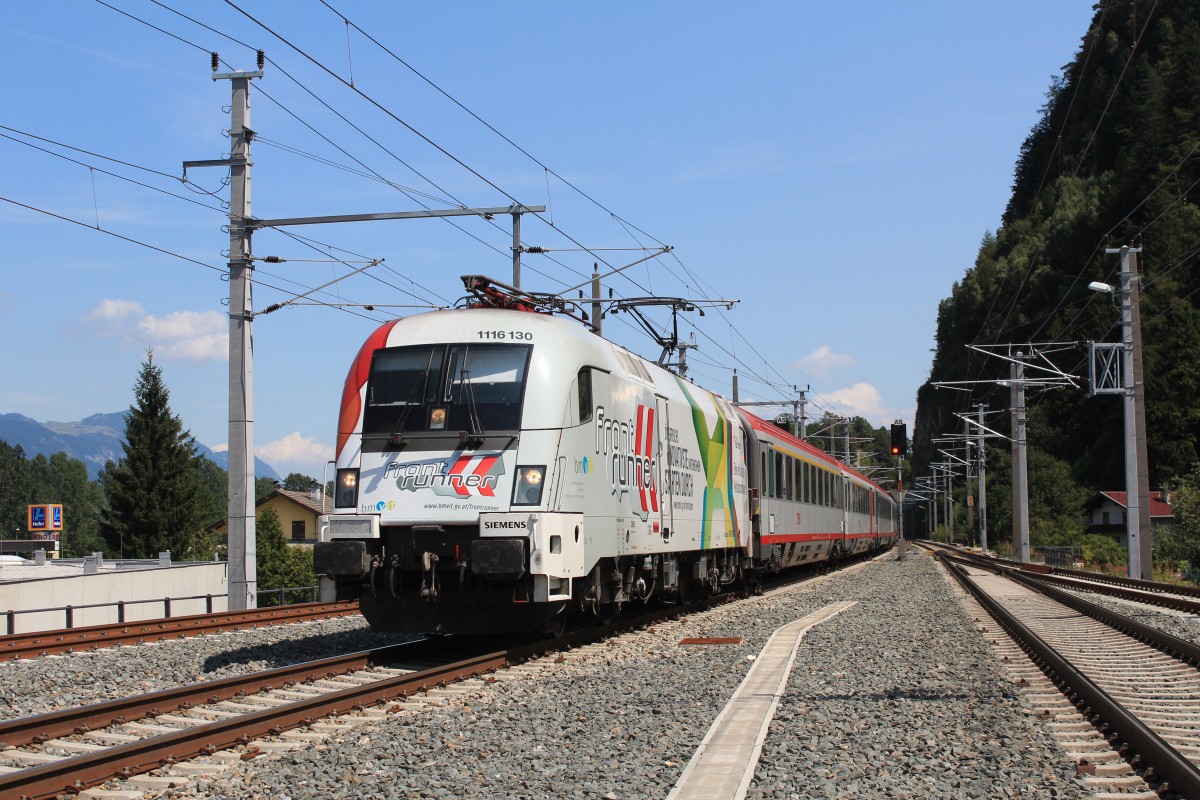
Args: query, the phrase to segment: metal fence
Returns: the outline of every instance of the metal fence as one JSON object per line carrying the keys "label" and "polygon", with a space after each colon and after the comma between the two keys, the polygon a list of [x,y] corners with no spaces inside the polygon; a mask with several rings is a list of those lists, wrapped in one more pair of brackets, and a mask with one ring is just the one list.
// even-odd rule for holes
{"label": "metal fence", "polygon": [[1048,566],[1069,568],[1083,560],[1082,548],[1074,546],[1048,546],[1031,548],[1031,560],[1037,561],[1040,554],[1042,562]]}
{"label": "metal fence", "polygon": [[[74,620],[76,611],[97,608],[116,608],[117,624],[126,623],[126,609],[132,606],[148,604],[161,604],[163,609],[162,618],[172,618],[172,606],[183,601],[205,600],[205,613],[213,613],[215,599],[229,597],[226,595],[201,595],[142,600],[51,607],[36,609],[9,610],[4,612],[6,636],[16,633],[17,615],[60,612],[64,615],[64,629],[75,628]],[[257,594],[257,602],[260,607],[283,605],[317,601],[318,586],[260,590]]]}

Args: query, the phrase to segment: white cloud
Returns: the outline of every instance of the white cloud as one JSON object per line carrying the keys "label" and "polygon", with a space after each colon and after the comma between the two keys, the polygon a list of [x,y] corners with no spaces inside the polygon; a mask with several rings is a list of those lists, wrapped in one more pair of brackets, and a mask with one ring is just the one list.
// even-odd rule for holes
{"label": "white cloud", "polygon": [[[274,442],[256,446],[256,454],[269,463],[282,473],[293,471],[290,467],[296,467],[307,475],[313,464],[322,464],[334,458],[334,448],[330,445],[319,443],[314,436],[304,436],[298,432],[293,432]],[[315,477],[321,476],[319,471]]]}
{"label": "white cloud", "polygon": [[210,446],[210,449],[214,452],[224,452],[228,451],[229,447],[228,443],[222,443]]}
{"label": "white cloud", "polygon": [[98,335],[121,337],[127,346],[135,345],[151,349],[158,358],[191,361],[224,360],[228,354],[228,317],[214,311],[178,311],[161,317],[149,314],[138,302],[105,298],[94,310],[82,316],[81,321]]}
{"label": "white cloud", "polygon": [[147,316],[139,321],[137,327],[145,335],[157,356],[191,361],[220,360],[228,356],[228,318],[214,311],[195,312],[191,311],[178,311],[163,317]]}
{"label": "white cloud", "polygon": [[811,353],[795,362],[792,367],[820,378],[824,378],[834,371],[849,367],[857,366],[859,362],[850,355],[833,353],[827,345],[823,345]]}
{"label": "white cloud", "polygon": [[140,304],[135,301],[104,299],[95,309],[82,317],[83,322],[121,321],[131,316],[145,316],[146,312]]}
{"label": "white cloud", "polygon": [[868,420],[879,420],[888,418],[888,409],[884,406],[881,394],[872,384],[861,382],[851,386],[828,393],[824,393],[824,397],[840,408],[847,410],[853,415],[862,417]]}

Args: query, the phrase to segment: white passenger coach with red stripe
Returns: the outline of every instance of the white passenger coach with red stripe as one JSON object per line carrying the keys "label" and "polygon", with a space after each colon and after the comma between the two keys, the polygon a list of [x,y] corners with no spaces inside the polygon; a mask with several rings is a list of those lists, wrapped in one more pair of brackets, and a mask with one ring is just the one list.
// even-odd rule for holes
{"label": "white passenger coach with red stripe", "polygon": [[887,492],[826,454],[704,389],[596,335],[568,317],[536,311],[529,302],[487,288],[469,308],[431,312],[387,323],[368,338],[346,377],[337,437],[334,512],[323,518],[314,559],[326,597],[359,598],[364,615],[375,629],[451,633],[557,630],[573,612],[610,618],[626,603],[678,598],[752,583],[763,573],[888,547],[896,540],[897,509]]}

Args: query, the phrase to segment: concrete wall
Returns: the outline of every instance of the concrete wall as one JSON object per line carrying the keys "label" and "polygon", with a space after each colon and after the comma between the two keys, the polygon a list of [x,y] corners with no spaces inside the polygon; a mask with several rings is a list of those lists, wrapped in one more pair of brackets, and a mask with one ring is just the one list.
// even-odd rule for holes
{"label": "concrete wall", "polygon": [[[117,601],[125,601],[125,622],[164,617],[164,598],[171,598],[171,617],[205,613],[207,609],[205,595],[213,595],[212,611],[227,611],[228,578],[226,562],[202,562],[190,564],[120,570],[103,569],[98,574],[0,582],[0,613],[10,610],[55,609],[44,613],[16,613],[14,632],[21,633],[66,628],[65,606],[73,606],[73,627],[82,627],[118,622]],[[7,631],[4,617],[0,614],[0,635]],[[78,608],[101,603],[112,604],[97,608]],[[152,600],[157,602],[131,603],[138,600]],[[198,600],[175,599],[195,596]]]}

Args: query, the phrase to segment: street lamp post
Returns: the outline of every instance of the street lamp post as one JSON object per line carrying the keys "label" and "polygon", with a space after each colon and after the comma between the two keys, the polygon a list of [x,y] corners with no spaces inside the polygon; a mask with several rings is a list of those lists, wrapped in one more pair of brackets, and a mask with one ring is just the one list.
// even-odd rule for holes
{"label": "street lamp post", "polygon": [[[1120,285],[1122,337],[1121,349],[1122,363],[1122,384],[1120,392],[1123,398],[1126,501],[1126,525],[1129,578],[1149,580],[1153,577],[1151,532],[1149,522],[1148,464],[1146,454],[1144,411],[1144,386],[1141,376],[1141,340],[1137,304],[1138,299],[1136,255],[1141,249],[1124,246],[1106,251],[1120,254]],[[1091,282],[1087,288],[1114,295],[1118,288],[1101,282]]]}

